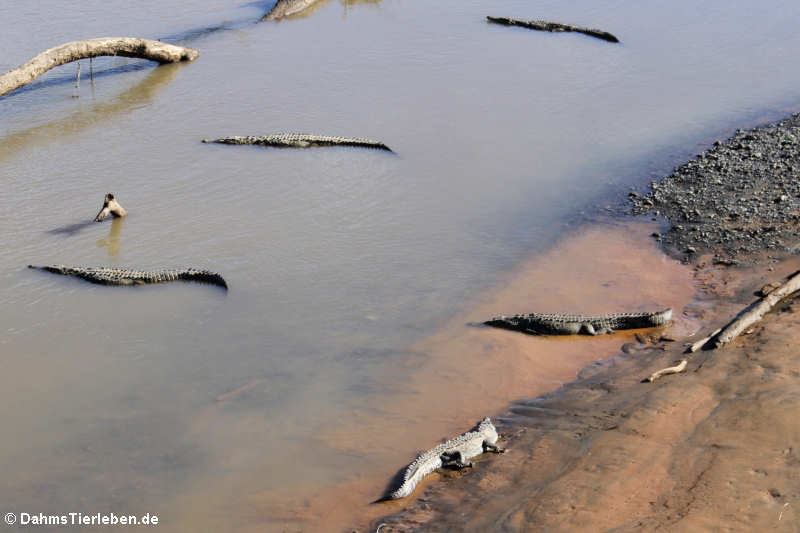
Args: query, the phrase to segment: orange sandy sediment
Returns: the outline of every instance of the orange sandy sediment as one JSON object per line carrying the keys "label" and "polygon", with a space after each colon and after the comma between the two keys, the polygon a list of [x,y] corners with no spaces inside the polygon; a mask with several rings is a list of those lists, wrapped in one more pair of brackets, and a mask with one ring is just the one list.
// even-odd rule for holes
{"label": "orange sandy sediment", "polygon": [[[687,373],[666,377],[653,384],[639,383],[640,379],[684,356],[682,343],[659,345],[572,384],[557,393],[533,402],[519,402],[511,406],[505,444],[510,451],[486,468],[476,470],[454,483],[430,486],[424,503],[413,502],[400,513],[380,519],[389,524],[380,531],[560,531],[581,532],[612,531],[797,531],[800,465],[798,409],[800,405],[800,361],[796,350],[800,325],[800,305],[788,301],[752,328],[749,334],[723,349],[692,354]],[[792,257],[770,267],[732,271],[699,261],[696,278],[703,291],[704,301],[688,310],[695,316],[704,315],[702,335],[724,323],[754,299],[753,293],[767,282],[777,281],[800,268],[800,259]]]}
{"label": "orange sandy sediment", "polygon": [[[344,476],[345,480],[311,495],[266,492],[253,494],[249,504],[259,509],[260,519],[253,524],[253,531],[260,530],[344,531],[363,530],[369,521],[413,503],[441,474],[432,474],[409,499],[372,506],[368,503],[380,496],[391,477],[420,451],[467,430],[482,417],[502,411],[515,399],[536,397],[576,378],[577,370],[594,361],[615,356],[624,343],[636,342],[635,330],[597,337],[534,337],[498,329],[469,327],[497,314],[532,312],[578,312],[586,314],[674,308],[676,321],[665,329],[672,335],[687,335],[697,328],[696,323],[681,316],[681,310],[693,299],[695,292],[690,269],[663,255],[647,237],[653,230],[653,225],[637,223],[611,224],[583,228],[544,254],[535,257],[512,273],[496,288],[476,297],[439,331],[409,347],[411,351],[425,356],[386,365],[380,378],[389,390],[397,390],[379,406],[369,405],[332,422],[320,439],[343,456],[360,458],[363,470]],[[396,376],[409,376],[398,386]],[[642,332],[663,333],[664,328]],[[503,485],[502,480],[483,482]]]}

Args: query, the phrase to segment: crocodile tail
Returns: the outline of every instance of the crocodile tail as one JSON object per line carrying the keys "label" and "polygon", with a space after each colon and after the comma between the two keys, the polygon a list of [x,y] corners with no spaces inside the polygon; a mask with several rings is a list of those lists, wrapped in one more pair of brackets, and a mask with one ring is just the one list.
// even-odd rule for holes
{"label": "crocodile tail", "polygon": [[183,280],[189,280],[216,285],[222,287],[227,290],[228,288],[227,284],[223,277],[217,273],[206,270],[198,270],[190,269],[180,273],[178,277]]}
{"label": "crocodile tail", "polygon": [[[413,472],[409,475],[397,489],[384,496],[387,500],[391,500],[404,498],[410,495],[414,490],[419,482],[426,474],[419,468],[415,468]],[[413,467],[409,467],[410,470]]]}
{"label": "crocodile tail", "polygon": [[415,489],[418,483],[426,476],[442,466],[440,452],[440,448],[444,445],[440,445],[424,453],[419,456],[403,471],[402,482],[395,490],[390,492],[387,496],[391,499],[399,499],[409,496]]}
{"label": "crocodile tail", "polygon": [[441,461],[436,448],[418,456],[413,462],[404,469],[399,471],[383,496],[373,503],[404,498],[410,495],[415,489],[418,483],[428,474],[441,466]]}

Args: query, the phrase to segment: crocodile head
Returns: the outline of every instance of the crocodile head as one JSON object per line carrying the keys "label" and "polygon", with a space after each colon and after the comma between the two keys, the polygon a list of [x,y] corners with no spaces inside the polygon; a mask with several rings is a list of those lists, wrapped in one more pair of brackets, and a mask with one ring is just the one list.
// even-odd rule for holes
{"label": "crocodile head", "polygon": [[669,323],[672,319],[672,308],[667,309],[662,311],[656,314],[654,322],[655,322],[659,325]]}
{"label": "crocodile head", "polygon": [[482,434],[485,438],[487,442],[491,444],[495,444],[499,437],[495,427],[492,423],[489,417],[485,417],[477,426],[477,431]]}

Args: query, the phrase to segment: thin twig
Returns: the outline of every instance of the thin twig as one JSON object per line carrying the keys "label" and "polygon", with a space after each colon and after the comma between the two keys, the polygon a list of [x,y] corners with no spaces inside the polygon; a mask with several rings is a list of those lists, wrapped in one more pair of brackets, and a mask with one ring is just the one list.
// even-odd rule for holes
{"label": "thin twig", "polygon": [[648,378],[645,379],[641,382],[653,382],[661,377],[665,375],[673,374],[682,372],[686,369],[687,363],[687,359],[683,359],[678,365],[660,370],[654,373]]}

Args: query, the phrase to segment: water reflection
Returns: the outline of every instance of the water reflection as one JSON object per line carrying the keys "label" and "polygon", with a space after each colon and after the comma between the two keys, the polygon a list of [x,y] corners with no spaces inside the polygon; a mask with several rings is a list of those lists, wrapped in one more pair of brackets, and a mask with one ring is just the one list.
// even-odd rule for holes
{"label": "water reflection", "polygon": [[101,124],[150,102],[158,91],[174,79],[183,64],[166,64],[154,69],[140,82],[109,101],[94,103],[88,107],[77,111],[66,117],[5,135],[0,138],[0,161],[7,159],[33,144],[50,141],[77,134],[84,130]]}
{"label": "water reflection", "polygon": [[[292,19],[307,18],[314,14],[321,8],[331,2],[331,0],[318,0],[310,3],[307,7],[300,7],[300,11],[289,14],[284,16],[280,16],[277,20],[286,19]],[[360,4],[367,4],[378,5],[381,0],[339,0],[343,7],[343,18],[346,17],[352,6]],[[288,1],[295,4],[308,3],[308,0],[298,0],[294,2]],[[291,11],[291,7],[285,9]],[[278,7],[277,3],[273,10]]]}
{"label": "water reflection", "polygon": [[353,6],[361,4],[368,4],[376,6],[376,7],[380,4],[381,0],[340,0],[343,6],[343,13],[342,18],[346,18],[349,12]]}
{"label": "water reflection", "polygon": [[98,247],[106,247],[109,255],[111,258],[118,256],[120,249],[122,225],[123,225],[123,218],[114,218],[112,221],[108,236],[97,240],[96,243]]}

